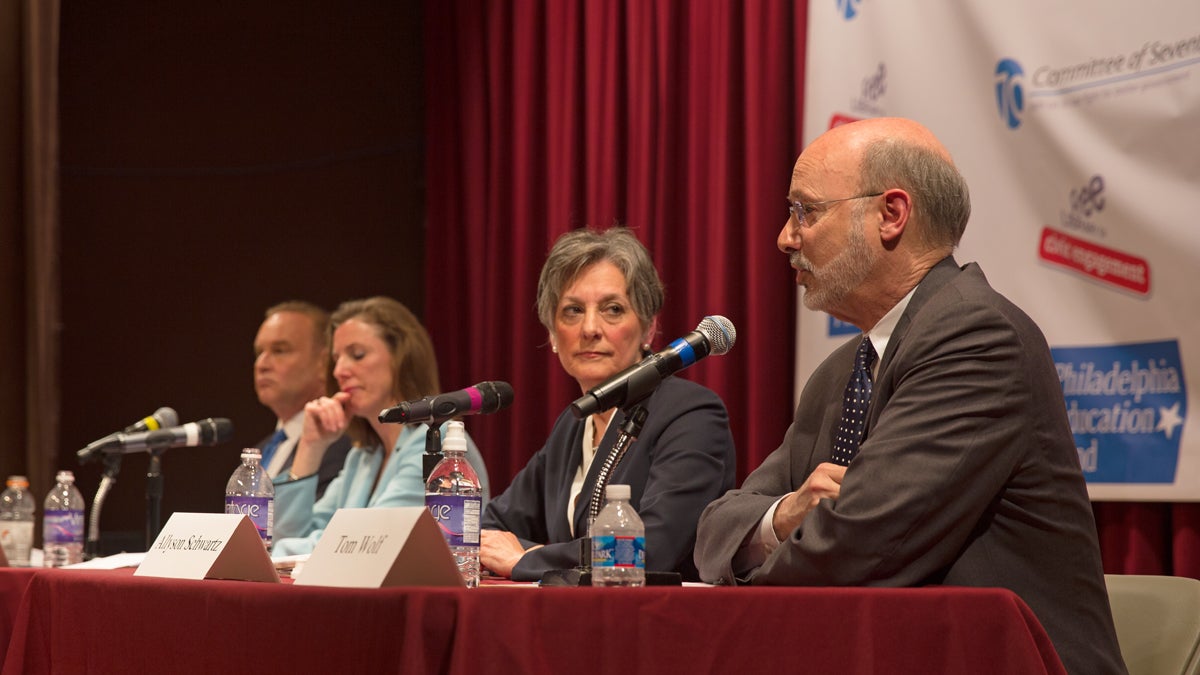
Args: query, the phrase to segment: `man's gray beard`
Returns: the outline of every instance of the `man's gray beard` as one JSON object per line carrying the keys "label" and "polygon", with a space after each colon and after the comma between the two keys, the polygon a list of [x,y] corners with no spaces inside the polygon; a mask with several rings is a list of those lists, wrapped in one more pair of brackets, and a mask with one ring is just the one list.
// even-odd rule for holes
{"label": "man's gray beard", "polygon": [[846,248],[819,270],[799,250],[791,255],[791,263],[795,268],[806,270],[813,276],[818,288],[814,290],[807,285],[804,288],[803,303],[810,310],[828,312],[842,303],[850,293],[866,279],[874,263],[874,254],[867,245],[861,226],[861,222],[855,222],[852,227]]}

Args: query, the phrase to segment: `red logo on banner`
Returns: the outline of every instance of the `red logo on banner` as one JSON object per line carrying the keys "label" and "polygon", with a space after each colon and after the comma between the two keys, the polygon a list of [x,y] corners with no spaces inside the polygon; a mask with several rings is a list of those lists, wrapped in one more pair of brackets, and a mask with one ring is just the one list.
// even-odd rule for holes
{"label": "red logo on banner", "polygon": [[830,129],[863,119],[839,113],[834,113],[831,118],[829,126]]}
{"label": "red logo on banner", "polygon": [[1101,246],[1092,242],[1076,238],[1044,226],[1041,238],[1039,255],[1043,260],[1072,269],[1103,282],[1144,295],[1150,291],[1150,271],[1147,262],[1143,259]]}

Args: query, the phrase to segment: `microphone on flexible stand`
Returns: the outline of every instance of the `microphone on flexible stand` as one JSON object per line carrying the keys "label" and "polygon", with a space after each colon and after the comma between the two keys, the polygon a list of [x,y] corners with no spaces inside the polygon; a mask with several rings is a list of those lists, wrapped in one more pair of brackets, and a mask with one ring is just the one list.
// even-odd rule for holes
{"label": "microphone on flexible stand", "polygon": [[165,429],[132,433],[118,433],[100,451],[107,453],[129,454],[135,452],[161,450],[176,447],[193,447],[205,445],[214,445],[228,440],[233,432],[232,422],[225,418],[207,418],[207,419]]}
{"label": "microphone on flexible stand", "polygon": [[457,391],[405,402],[380,412],[378,421],[386,423],[425,423],[436,425],[456,417],[473,414],[491,414],[512,404],[514,397],[512,385],[502,381],[486,381]]}
{"label": "microphone on flexible stand", "polygon": [[228,440],[233,434],[233,423],[227,418],[208,418],[203,420],[165,429],[127,434],[118,434],[114,443],[104,449],[105,453],[119,455],[142,451],[148,452],[150,460],[146,478],[146,547],[148,551],[159,533],[161,521],[160,515],[163,490],[163,480],[161,470],[161,456],[166,449],[174,447],[193,447],[203,445],[214,445]]}
{"label": "microphone on flexible stand", "polygon": [[428,423],[423,461],[423,480],[427,481],[433,469],[442,457],[440,427],[442,423],[455,417],[474,414],[490,414],[511,405],[515,396],[511,385],[502,381],[486,381],[464,389],[401,403],[397,406],[380,411],[378,419],[384,423]]}
{"label": "microphone on flexible stand", "polygon": [[126,427],[120,432],[115,432],[90,443],[84,448],[78,451],[77,455],[81,463],[87,463],[103,452],[106,447],[110,447],[116,441],[116,437],[121,434],[128,434],[151,431],[173,427],[178,425],[178,415],[174,409],[169,407],[160,407],[150,416],[144,418]]}
{"label": "microphone on flexible stand", "polygon": [[730,351],[736,339],[736,330],[731,322],[723,316],[711,315],[704,318],[695,330],[669,344],[667,348],[622,371],[591,390],[571,404],[571,409],[576,418],[580,419],[613,407],[622,407],[640,402],[653,393],[666,377],[693,364],[711,354],[720,355]]}
{"label": "microphone on flexible stand", "polygon": [[119,433],[132,433],[155,430],[178,425],[178,415],[174,409],[169,407],[160,407],[152,414],[128,426],[121,432],[116,432],[91,443],[77,453],[81,464],[85,464],[102,454],[104,467],[101,480],[93,501],[93,505],[89,515],[88,530],[84,550],[84,559],[89,560],[99,555],[100,515],[107,496],[115,484],[120,469],[122,455],[103,453],[103,448],[111,444]]}

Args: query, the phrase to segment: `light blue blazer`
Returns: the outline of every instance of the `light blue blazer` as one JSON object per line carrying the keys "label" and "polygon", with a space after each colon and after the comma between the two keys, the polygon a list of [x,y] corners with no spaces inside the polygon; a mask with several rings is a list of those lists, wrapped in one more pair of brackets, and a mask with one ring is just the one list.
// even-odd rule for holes
{"label": "light blue blazer", "polygon": [[[423,506],[425,489],[422,477],[422,457],[424,453],[427,426],[422,424],[403,428],[377,486],[372,490],[384,456],[379,447],[367,448],[356,446],[349,451],[340,474],[330,482],[321,500],[316,500],[317,476],[311,476],[293,481],[275,482],[275,510],[272,555],[279,556],[308,553],[312,551],[334,513],[341,508]],[[490,495],[489,483],[484,462],[474,442],[468,435],[468,460],[479,476],[485,505]],[[443,425],[443,438],[447,429]]]}

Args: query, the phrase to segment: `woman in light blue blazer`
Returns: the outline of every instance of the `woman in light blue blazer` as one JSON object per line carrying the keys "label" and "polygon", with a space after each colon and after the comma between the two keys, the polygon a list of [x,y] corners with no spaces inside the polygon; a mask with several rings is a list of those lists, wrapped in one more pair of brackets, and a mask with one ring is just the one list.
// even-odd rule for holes
{"label": "woman in light blue blazer", "polygon": [[[422,465],[427,426],[379,423],[379,411],[406,401],[439,393],[438,371],[432,343],[424,327],[406,307],[389,297],[376,297],[343,303],[331,316],[333,377],[339,390],[331,396],[321,397],[306,404],[304,425],[290,473],[275,481],[276,499],[273,556],[311,552],[335,511],[340,508],[419,506],[424,504]],[[345,432],[354,442],[339,476],[332,481],[320,501],[316,499],[317,474],[324,451]],[[487,500],[487,473],[475,444],[468,439],[468,459],[479,475]]]}

